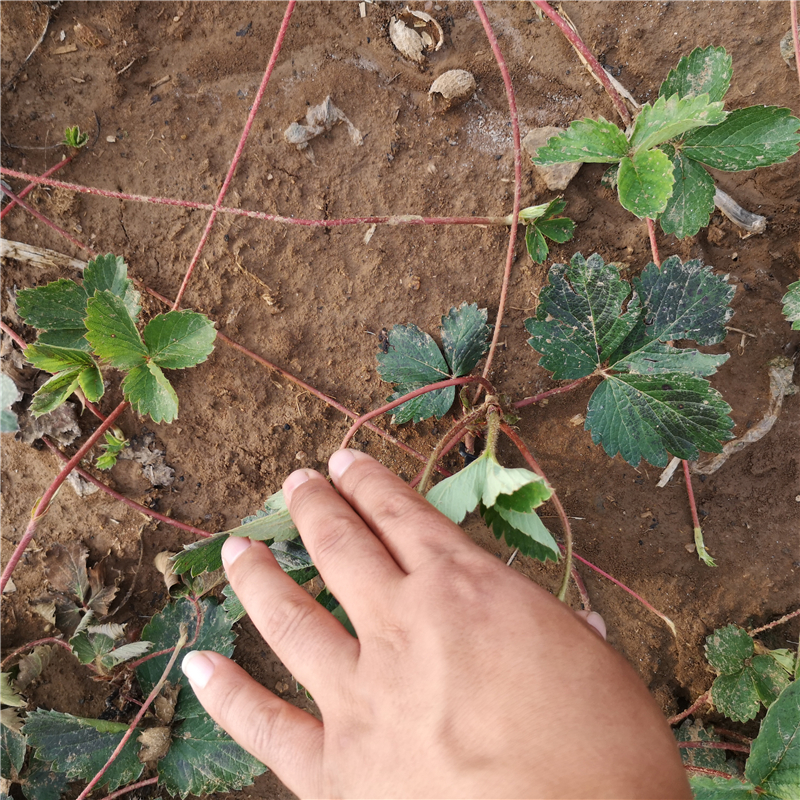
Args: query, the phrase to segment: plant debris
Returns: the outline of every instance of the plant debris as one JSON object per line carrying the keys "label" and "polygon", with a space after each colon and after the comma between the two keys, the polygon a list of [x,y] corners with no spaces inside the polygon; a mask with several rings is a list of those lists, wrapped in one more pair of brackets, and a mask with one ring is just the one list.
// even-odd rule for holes
{"label": "plant debris", "polygon": [[406,58],[419,64],[424,62],[426,52],[438,51],[443,44],[444,36],[441,26],[431,15],[421,11],[412,10],[407,7],[402,13],[391,19],[389,29],[389,36],[396,49]]}
{"label": "plant debris", "polygon": [[16,436],[17,440],[29,445],[46,435],[62,446],[67,446],[82,434],[78,423],[75,404],[67,402],[50,412],[35,418],[29,413],[21,414],[19,418],[20,429]]}
{"label": "plant debris", "polygon": [[[342,111],[333,103],[330,94],[321,103],[308,109],[306,113],[306,124],[294,122],[284,131],[284,139],[290,144],[295,144],[298,150],[303,150],[307,148],[310,141],[321,134],[330,131],[334,125],[343,122],[347,127],[354,145],[359,146],[363,145],[363,136]],[[314,161],[313,153],[309,151],[312,162]]]}
{"label": "plant debris", "polygon": [[120,452],[118,458],[122,460],[131,460],[142,465],[143,469],[143,474],[153,486],[171,486],[174,482],[175,471],[165,463],[165,451],[154,446],[155,434],[151,432],[146,432],[142,435],[132,437],[130,445]]}

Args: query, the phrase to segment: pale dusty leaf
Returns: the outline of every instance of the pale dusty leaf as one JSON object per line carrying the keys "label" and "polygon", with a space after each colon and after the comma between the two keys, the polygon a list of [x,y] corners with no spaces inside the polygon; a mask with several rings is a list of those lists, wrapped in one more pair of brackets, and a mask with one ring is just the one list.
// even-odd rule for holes
{"label": "pale dusty leaf", "polygon": [[171,739],[170,728],[162,726],[148,729],[142,732],[136,739],[143,746],[138,755],[139,760],[144,764],[148,762],[156,762],[163,758],[167,753],[170,747]]}

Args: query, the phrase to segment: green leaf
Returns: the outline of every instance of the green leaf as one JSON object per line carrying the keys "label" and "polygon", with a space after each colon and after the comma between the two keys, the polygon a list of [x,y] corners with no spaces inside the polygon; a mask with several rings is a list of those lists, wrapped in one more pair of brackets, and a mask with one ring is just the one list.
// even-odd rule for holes
{"label": "green leaf", "polygon": [[571,219],[564,217],[548,219],[540,221],[537,226],[539,231],[546,237],[558,243],[563,243],[572,239],[574,234],[575,224]]}
{"label": "green leaf", "polygon": [[[679,748],[684,765],[720,771],[727,771],[726,753],[722,749],[698,747],[699,748]],[[720,742],[719,737],[704,728],[699,721],[687,719],[677,728],[672,728],[677,742]]]}
{"label": "green leaf", "polygon": [[660,96],[653,105],[645,104],[635,119],[630,141],[631,146],[638,152],[645,151],[696,128],[704,126],[717,125],[723,121],[727,115],[723,108],[723,102],[710,102],[707,94],[684,97],[674,94],[668,97]]}
{"label": "green leaf", "polygon": [[52,765],[44,761],[33,760],[26,771],[22,785],[22,792],[26,800],[60,800],[66,789],[69,781],[66,775],[52,769]]}
{"label": "green leaf", "polygon": [[85,333],[84,320],[87,298],[85,289],[68,279],[60,279],[44,286],[20,290],[17,294],[17,311],[27,324],[40,330],[68,332],[72,335],[79,331],[79,337]]}
{"label": "green leaf", "polygon": [[131,369],[124,379],[121,386],[125,398],[140,415],[148,414],[155,423],[163,422],[170,423],[176,419],[178,414],[178,398],[173,388],[158,365],[151,361]]}
{"label": "green leaf", "polygon": [[24,707],[27,703],[19,694],[12,682],[10,673],[4,672],[0,674],[0,702],[3,705],[17,707]]}
{"label": "green leaf", "polygon": [[231,625],[237,622],[244,617],[247,613],[238,597],[230,584],[226,584],[222,591],[225,599],[222,605],[225,612]]}
{"label": "green leaf", "polygon": [[174,573],[179,575],[188,572],[192,578],[206,571],[212,572],[222,568],[221,551],[222,546],[227,538],[227,534],[221,533],[208,538],[203,538],[184,546],[184,549],[172,558]]}
{"label": "green leaf", "polygon": [[10,728],[3,724],[0,728],[0,776],[7,780],[13,780],[20,772],[24,763],[26,748],[26,737],[21,733]]}
{"label": "green leaf", "polygon": [[[68,779],[90,780],[105,764],[128,728],[127,724],[77,717],[60,712],[38,709],[29,714],[23,732],[28,736],[29,744],[35,748],[36,759],[51,762],[54,770],[65,773]],[[139,747],[133,735],[100,780],[100,784],[111,791],[122,785],[135,781],[142,773],[143,765],[137,758]]]}
{"label": "green leaf", "polygon": [[732,75],[732,57],[728,55],[723,47],[710,47],[703,49],[697,48],[688,55],[681,57],[676,67],[670,72],[658,91],[661,97],[670,97],[675,94],[682,98],[695,97],[707,93],[712,102],[722,101],[729,87]]}
{"label": "green leaf", "polygon": [[536,318],[525,320],[525,327],[532,336],[527,342],[542,355],[539,364],[552,372],[555,379],[577,379],[591,374],[610,355],[617,349],[642,315],[637,301],[630,302],[626,311],[622,313],[623,303],[630,293],[630,284],[620,279],[618,271],[614,266],[605,264],[598,254],[591,255],[587,261],[579,252],[573,256],[570,265],[554,264],[549,271],[549,285],[541,290]]}
{"label": "green leaf", "polygon": [[761,725],[760,731],[752,746],[745,770],[745,776],[762,790],[762,796],[778,798],[782,800],[796,800],[800,795],[800,681],[795,681],[788,686],[770,707]]}
{"label": "green leaf", "polygon": [[662,230],[666,233],[671,233],[680,239],[695,235],[703,228],[707,226],[714,209],[715,184],[713,180],[704,168],[681,153],[677,153],[672,159],[673,173],[675,180],[672,194],[659,219]]}
{"label": "green leaf", "polygon": [[526,248],[533,262],[540,264],[545,261],[549,252],[549,246],[537,226],[530,225],[526,227],[525,236]]}
{"label": "green leaf", "polygon": [[310,555],[304,546],[298,541],[278,541],[268,546],[281,568],[297,583],[301,585],[310,580],[318,574],[318,570],[314,565]]}
{"label": "green leaf", "polygon": [[59,373],[51,378],[38,389],[31,404],[31,411],[35,417],[51,412],[67,400],[79,386],[79,377],[82,372],[82,368],[74,368]]}
{"label": "green leaf", "polygon": [[430,489],[425,498],[442,513],[455,523],[459,525],[466,515],[476,508],[482,496],[488,465],[488,458],[481,456],[463,469],[451,476],[441,481]]}
{"label": "green leaf", "polygon": [[242,536],[263,541],[276,542],[298,538],[299,533],[290,516],[282,490],[279,490],[268,498],[265,504],[265,509],[252,517],[245,518],[242,525],[228,531],[227,535]]}
{"label": "green leaf", "polygon": [[766,653],[755,655],[755,646],[753,640],[743,629],[731,624],[714,632],[706,641],[706,655],[710,665],[719,674],[712,686],[712,700],[717,709],[731,719],[744,721],[755,718],[762,702],[768,708],[789,683],[789,675],[776,659]]}
{"label": "green leaf", "polygon": [[157,316],[148,323],[144,330],[144,340],[148,351],[154,362],[164,369],[181,369],[194,366],[206,360],[213,349],[216,332],[212,322],[205,316],[192,311],[172,311]]}
{"label": "green leaf", "polygon": [[800,120],[792,116],[790,109],[773,106],[755,106],[732,111],[724,122],[715,126],[694,131],[684,140],[681,149],[686,157],[723,171],[742,171],[783,162],[796,153],[800,138]]}
{"label": "green leaf", "polygon": [[787,320],[792,323],[792,330],[800,330],[800,280],[789,285],[787,293],[782,297],[783,309],[783,313]]}
{"label": "green leaf", "polygon": [[86,306],[86,337],[96,355],[117,369],[128,370],[143,365],[148,354],[134,321],[122,299],[105,289],[89,299]]}
{"label": "green leaf", "polygon": [[152,643],[145,641],[138,641],[126,644],[116,648],[106,654],[101,656],[99,660],[100,665],[104,670],[109,671],[120,664],[133,659],[138,658],[149,652],[152,647]]}
{"label": "green leaf", "polygon": [[488,507],[500,502],[501,495],[513,495],[516,499],[516,503],[510,499],[506,501],[508,509],[528,510],[539,505],[551,496],[552,490],[543,478],[524,468],[506,468],[501,465],[488,453],[483,456],[487,461],[486,471],[481,500]]}
{"label": "green leaf", "polygon": [[184,720],[173,732],[173,738],[169,751],[158,763],[159,785],[163,785],[170,793],[184,798],[189,794],[202,797],[218,792],[231,792],[252,784],[254,777],[263,773],[267,768],[237,744],[207,715],[203,714]]}
{"label": "green leaf", "polygon": [[715,355],[702,353],[694,349],[673,347],[658,341],[650,341],[635,352],[612,364],[615,369],[624,369],[632,374],[650,375],[682,373],[698,376],[705,376],[714,374],[720,366],[728,360],[730,354]]}
{"label": "green leaf", "polygon": [[550,138],[545,145],[539,148],[533,163],[542,166],[568,162],[607,163],[619,161],[629,151],[629,144],[623,132],[615,125],[602,118],[598,120],[586,119],[572,122],[567,130]]}
{"label": "green leaf", "polygon": [[666,207],[671,196],[674,183],[673,168],[671,161],[661,150],[639,150],[631,157],[626,157],[621,160],[618,176],[618,188],[620,203],[628,210],[640,218],[656,218]]}
{"label": "green leaf", "polygon": [[19,429],[16,414],[8,409],[19,400],[21,396],[12,378],[4,373],[0,373],[0,432],[14,432]]}
{"label": "green leaf", "polygon": [[714,776],[689,774],[689,781],[695,800],[755,800],[759,796],[754,785],[748,782],[743,783],[735,777],[730,779]]}
{"label": "green leaf", "polygon": [[529,254],[535,263],[543,263],[549,251],[549,247],[544,237],[560,243],[570,240],[574,233],[575,223],[567,217],[556,217],[566,208],[566,202],[560,197],[548,203],[527,208],[520,212],[520,221],[526,223],[526,246]]}
{"label": "green leaf", "polygon": [[448,314],[442,317],[442,341],[445,357],[450,369],[450,376],[459,377],[468,375],[488,349],[488,340],[491,334],[491,328],[487,323],[488,315],[486,309],[479,309],[477,304],[462,303],[458,308],[451,308]]}
{"label": "green leaf", "polygon": [[535,513],[523,515],[530,518],[526,520],[522,526],[514,524],[505,517],[498,506],[488,507],[481,503],[479,507],[485,522],[491,529],[497,539],[503,538],[510,547],[518,548],[523,555],[532,557],[544,562],[549,560],[558,561],[559,552],[554,540]]}
{"label": "green leaf", "polygon": [[55,374],[65,369],[77,367],[81,368],[95,366],[94,360],[90,354],[82,350],[52,346],[46,344],[37,343],[27,346],[24,352],[26,360],[39,369]]}
{"label": "green leaf", "polygon": [[51,411],[63,402],[80,386],[89,401],[95,402],[102,397],[104,390],[102,376],[94,360],[90,354],[80,349],[66,348],[45,344],[40,341],[27,347],[25,351],[26,360],[38,368],[54,374],[52,378],[38,390],[32,405],[33,413],[37,416]]}
{"label": "green leaf", "polygon": [[140,293],[136,291],[131,280],[127,276],[127,266],[122,257],[109,254],[99,256],[89,261],[84,272],[83,287],[88,298],[93,296],[97,292],[109,291],[121,299],[133,319],[137,318],[140,311]]}
{"label": "green leaf", "polygon": [[591,431],[594,444],[601,443],[609,456],[613,457],[619,452],[630,464],[637,466],[643,458],[655,466],[667,466],[670,454],[686,460],[696,460],[700,449],[709,452],[721,452],[720,442],[729,438],[733,422],[728,415],[730,408],[705,379],[670,373],[661,375],[613,375],[604,380],[589,399],[585,428]]}

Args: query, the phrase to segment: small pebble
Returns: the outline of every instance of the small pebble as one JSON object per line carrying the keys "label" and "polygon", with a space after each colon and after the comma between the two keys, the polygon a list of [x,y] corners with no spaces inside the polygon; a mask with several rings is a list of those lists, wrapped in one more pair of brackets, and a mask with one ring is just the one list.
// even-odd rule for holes
{"label": "small pebble", "polygon": [[297,452],[295,456],[296,460],[300,461],[305,459],[307,456],[306,452],[301,450]]}

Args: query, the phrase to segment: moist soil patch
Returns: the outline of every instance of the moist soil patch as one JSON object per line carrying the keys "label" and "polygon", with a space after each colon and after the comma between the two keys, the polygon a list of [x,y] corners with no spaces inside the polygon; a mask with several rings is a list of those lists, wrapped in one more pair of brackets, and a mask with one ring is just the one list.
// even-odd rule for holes
{"label": "moist soil patch", "polygon": [[[503,216],[513,203],[513,147],[504,85],[475,9],[467,3],[426,4],[444,28],[445,44],[420,67],[402,58],[388,38],[388,22],[400,5],[359,3],[299,4],[224,204],[289,217],[333,219],[372,215]],[[582,420],[593,384],[523,409],[518,426],[571,515],[577,552],[640,593],[675,622],[679,637],[620,589],[579,564],[592,604],[607,621],[610,642],[630,660],[668,715],[681,711],[711,685],[703,650],[705,636],[728,622],[757,627],[798,607],[800,507],[800,394],[787,397],[774,428],[694,486],[707,545],[719,565],[708,569],[691,550],[692,526],[682,474],[658,489],[659,470],[643,463],[637,469],[594,446]],[[272,3],[66,3],[51,11],[47,4],[15,2],[2,6],[2,164],[38,175],[61,159],[64,128],[80,124],[90,143],[56,178],[126,193],[215,203],[269,57],[285,6]],[[496,314],[509,230],[471,225],[379,225],[368,237],[368,226],[306,227],[220,214],[189,286],[183,305],[211,316],[220,331],[361,414],[381,404],[390,392],[376,372],[377,333],[407,321],[433,333],[447,309],[467,300]],[[171,487],[153,487],[136,460],[122,461],[101,479],[138,502],[208,531],[225,530],[254,512],[296,466],[322,470],[351,424],[347,417],[220,341],[209,360],[191,371],[171,373],[181,405],[173,425],[156,425],[127,411],[118,424],[128,437],[150,437],[176,475]],[[714,173],[718,186],[769,221],[765,234],[747,237],[718,212],[700,235],[680,241],[658,232],[661,257],[702,258],[735,285],[733,327],[719,351],[731,356],[712,382],[732,408],[736,437],[761,421],[769,406],[769,359],[798,356],[800,337],[782,317],[780,299],[800,272],[797,156],[787,163],[740,174]],[[734,59],[727,108],[766,103],[798,109],[797,74],[782,61],[777,44],[790,25],[788,3],[580,3],[564,5],[589,47],[639,101],[653,100],[668,70],[697,46],[722,45]],[[14,574],[15,592],[4,599],[3,653],[52,632],[30,606],[42,594],[47,551],[55,542],[79,541],[120,575],[120,598],[129,595],[114,619],[136,632],[168,598],[152,559],[160,550],[179,550],[192,537],[144,517],[101,492],[82,498],[64,486]],[[549,265],[579,252],[626,264],[630,279],[651,259],[646,230],[600,183],[604,165],[584,165],[563,194],[577,227],[573,241],[553,245],[546,266],[533,265],[519,236],[503,330],[490,379],[499,390],[517,400],[555,386],[527,343],[523,321],[532,314]],[[131,275],[170,298],[175,296],[210,212],[118,200],[39,187],[28,196],[33,206],[96,251],[124,256]],[[513,80],[523,137],[530,129],[586,117],[615,119],[614,108],[557,29],[526,2],[489,4],[488,11]],[[2,553],[6,560],[24,532],[32,508],[61,467],[53,454],[2,436]],[[88,716],[103,712],[108,692],[69,656],[59,651],[33,694],[37,706]],[[315,709],[246,619],[239,626],[236,659],[271,690],[302,707]],[[345,125],[337,125],[302,151],[284,141],[283,131],[329,95],[360,132],[364,143],[356,147]],[[11,302],[13,291],[77,273],[3,260],[2,319],[31,342]],[[86,259],[86,253],[19,208],[4,219],[3,237]],[[442,114],[426,96],[433,79],[448,69],[467,69],[477,79],[475,96]],[[363,427],[354,443],[409,480],[420,464]],[[449,425],[434,420],[392,432],[426,454]],[[510,566],[553,590],[562,569],[518,557]],[[291,796],[269,772],[230,797],[274,798]],[[523,157],[522,207],[553,199]],[[500,559],[512,551],[472,518],[467,532]],[[770,647],[796,647],[798,620],[766,635]],[[107,413],[123,398],[113,385],[100,404]],[[145,317],[164,310],[155,299],[144,296]],[[85,437],[96,425],[86,412],[79,419]],[[555,512],[544,507],[545,522],[559,534]],[[519,455],[507,448],[504,463],[521,466]],[[45,39],[24,65],[50,16]],[[445,463],[453,471],[463,464],[455,453]],[[580,607],[573,587],[567,600]]]}

